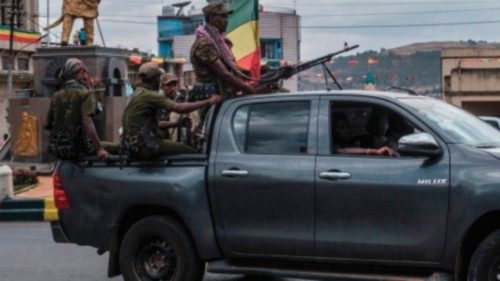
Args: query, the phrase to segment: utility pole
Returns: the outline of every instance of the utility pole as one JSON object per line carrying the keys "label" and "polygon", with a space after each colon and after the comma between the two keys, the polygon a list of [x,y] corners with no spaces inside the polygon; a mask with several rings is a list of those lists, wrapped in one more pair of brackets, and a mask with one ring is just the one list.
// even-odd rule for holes
{"label": "utility pole", "polygon": [[[47,28],[50,24],[50,0],[47,0],[47,26],[46,24]],[[48,36],[47,37],[47,47],[50,47],[51,42],[51,38],[50,33],[51,32],[47,31]]]}
{"label": "utility pole", "polygon": [[10,62],[8,66],[7,90],[7,99],[12,97],[13,95],[13,68],[15,61],[13,46],[14,42],[14,35],[15,27],[14,29],[16,16],[19,13],[18,8],[18,1],[14,0],[12,0],[11,6],[10,19],[10,35],[9,44]]}

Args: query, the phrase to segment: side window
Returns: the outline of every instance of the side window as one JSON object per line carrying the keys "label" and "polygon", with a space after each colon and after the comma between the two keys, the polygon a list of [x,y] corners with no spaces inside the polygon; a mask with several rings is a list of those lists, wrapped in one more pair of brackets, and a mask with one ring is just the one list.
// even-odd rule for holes
{"label": "side window", "polygon": [[[378,155],[375,151],[381,148],[387,147],[393,154],[397,155],[397,143],[401,137],[409,134],[421,132],[420,130],[399,114],[390,109],[380,106],[368,103],[342,102],[335,102],[330,105],[331,149],[331,154],[339,154]],[[388,156],[389,153],[382,154]]]}
{"label": "side window", "polygon": [[279,102],[254,104],[241,107],[237,110],[233,118],[233,130],[235,139],[239,147],[243,152],[251,154],[307,154],[307,148],[308,130],[310,111],[310,102],[306,101],[300,101],[298,102]]}

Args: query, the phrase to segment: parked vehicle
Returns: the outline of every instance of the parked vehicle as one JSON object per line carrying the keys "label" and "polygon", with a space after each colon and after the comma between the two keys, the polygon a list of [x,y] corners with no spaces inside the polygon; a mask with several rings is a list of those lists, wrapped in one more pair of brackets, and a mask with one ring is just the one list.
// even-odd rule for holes
{"label": "parked vehicle", "polygon": [[480,116],[479,118],[496,128],[498,130],[500,130],[500,117],[490,116]]}
{"label": "parked vehicle", "polygon": [[[152,161],[139,161],[123,157],[105,163],[91,157],[80,162],[64,161],[59,163],[54,174],[55,199],[60,219],[51,225],[55,241],[96,247],[100,254],[109,251],[109,276],[123,274],[125,280],[201,280],[206,266],[208,272],[286,276],[301,278],[356,278],[353,274],[374,280],[399,280],[404,276],[433,280],[496,280],[500,273],[500,133],[476,117],[437,99],[398,93],[351,91],[263,95],[228,100],[210,111],[206,131],[209,137],[203,152],[197,155],[172,155]],[[386,146],[397,152],[396,156],[372,156],[373,150]],[[340,148],[357,148],[358,154],[339,154]]]}

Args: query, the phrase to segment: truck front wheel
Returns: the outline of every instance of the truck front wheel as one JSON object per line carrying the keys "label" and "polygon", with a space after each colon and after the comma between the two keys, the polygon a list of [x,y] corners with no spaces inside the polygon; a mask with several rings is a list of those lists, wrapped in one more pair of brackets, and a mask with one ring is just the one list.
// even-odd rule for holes
{"label": "truck front wheel", "polygon": [[202,280],[204,271],[203,264],[200,260],[191,240],[181,225],[174,220],[166,217],[158,216],[151,216],[143,219],[134,224],[127,232],[121,244],[119,257],[120,267],[122,273],[125,281],[198,281]]}
{"label": "truck front wheel", "polygon": [[500,280],[500,230],[497,230],[488,236],[483,240],[475,251],[472,257],[469,268],[468,273],[468,281],[496,281]]}

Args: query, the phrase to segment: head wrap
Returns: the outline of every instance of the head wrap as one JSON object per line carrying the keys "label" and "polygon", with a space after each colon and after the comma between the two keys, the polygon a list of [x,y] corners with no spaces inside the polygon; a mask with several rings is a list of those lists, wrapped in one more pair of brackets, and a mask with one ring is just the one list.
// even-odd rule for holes
{"label": "head wrap", "polygon": [[82,84],[90,90],[93,90],[94,86],[93,85],[93,80],[85,64],[80,60],[76,58],[70,58],[65,64],[60,74],[60,78],[65,82],[71,80],[75,80]]}

